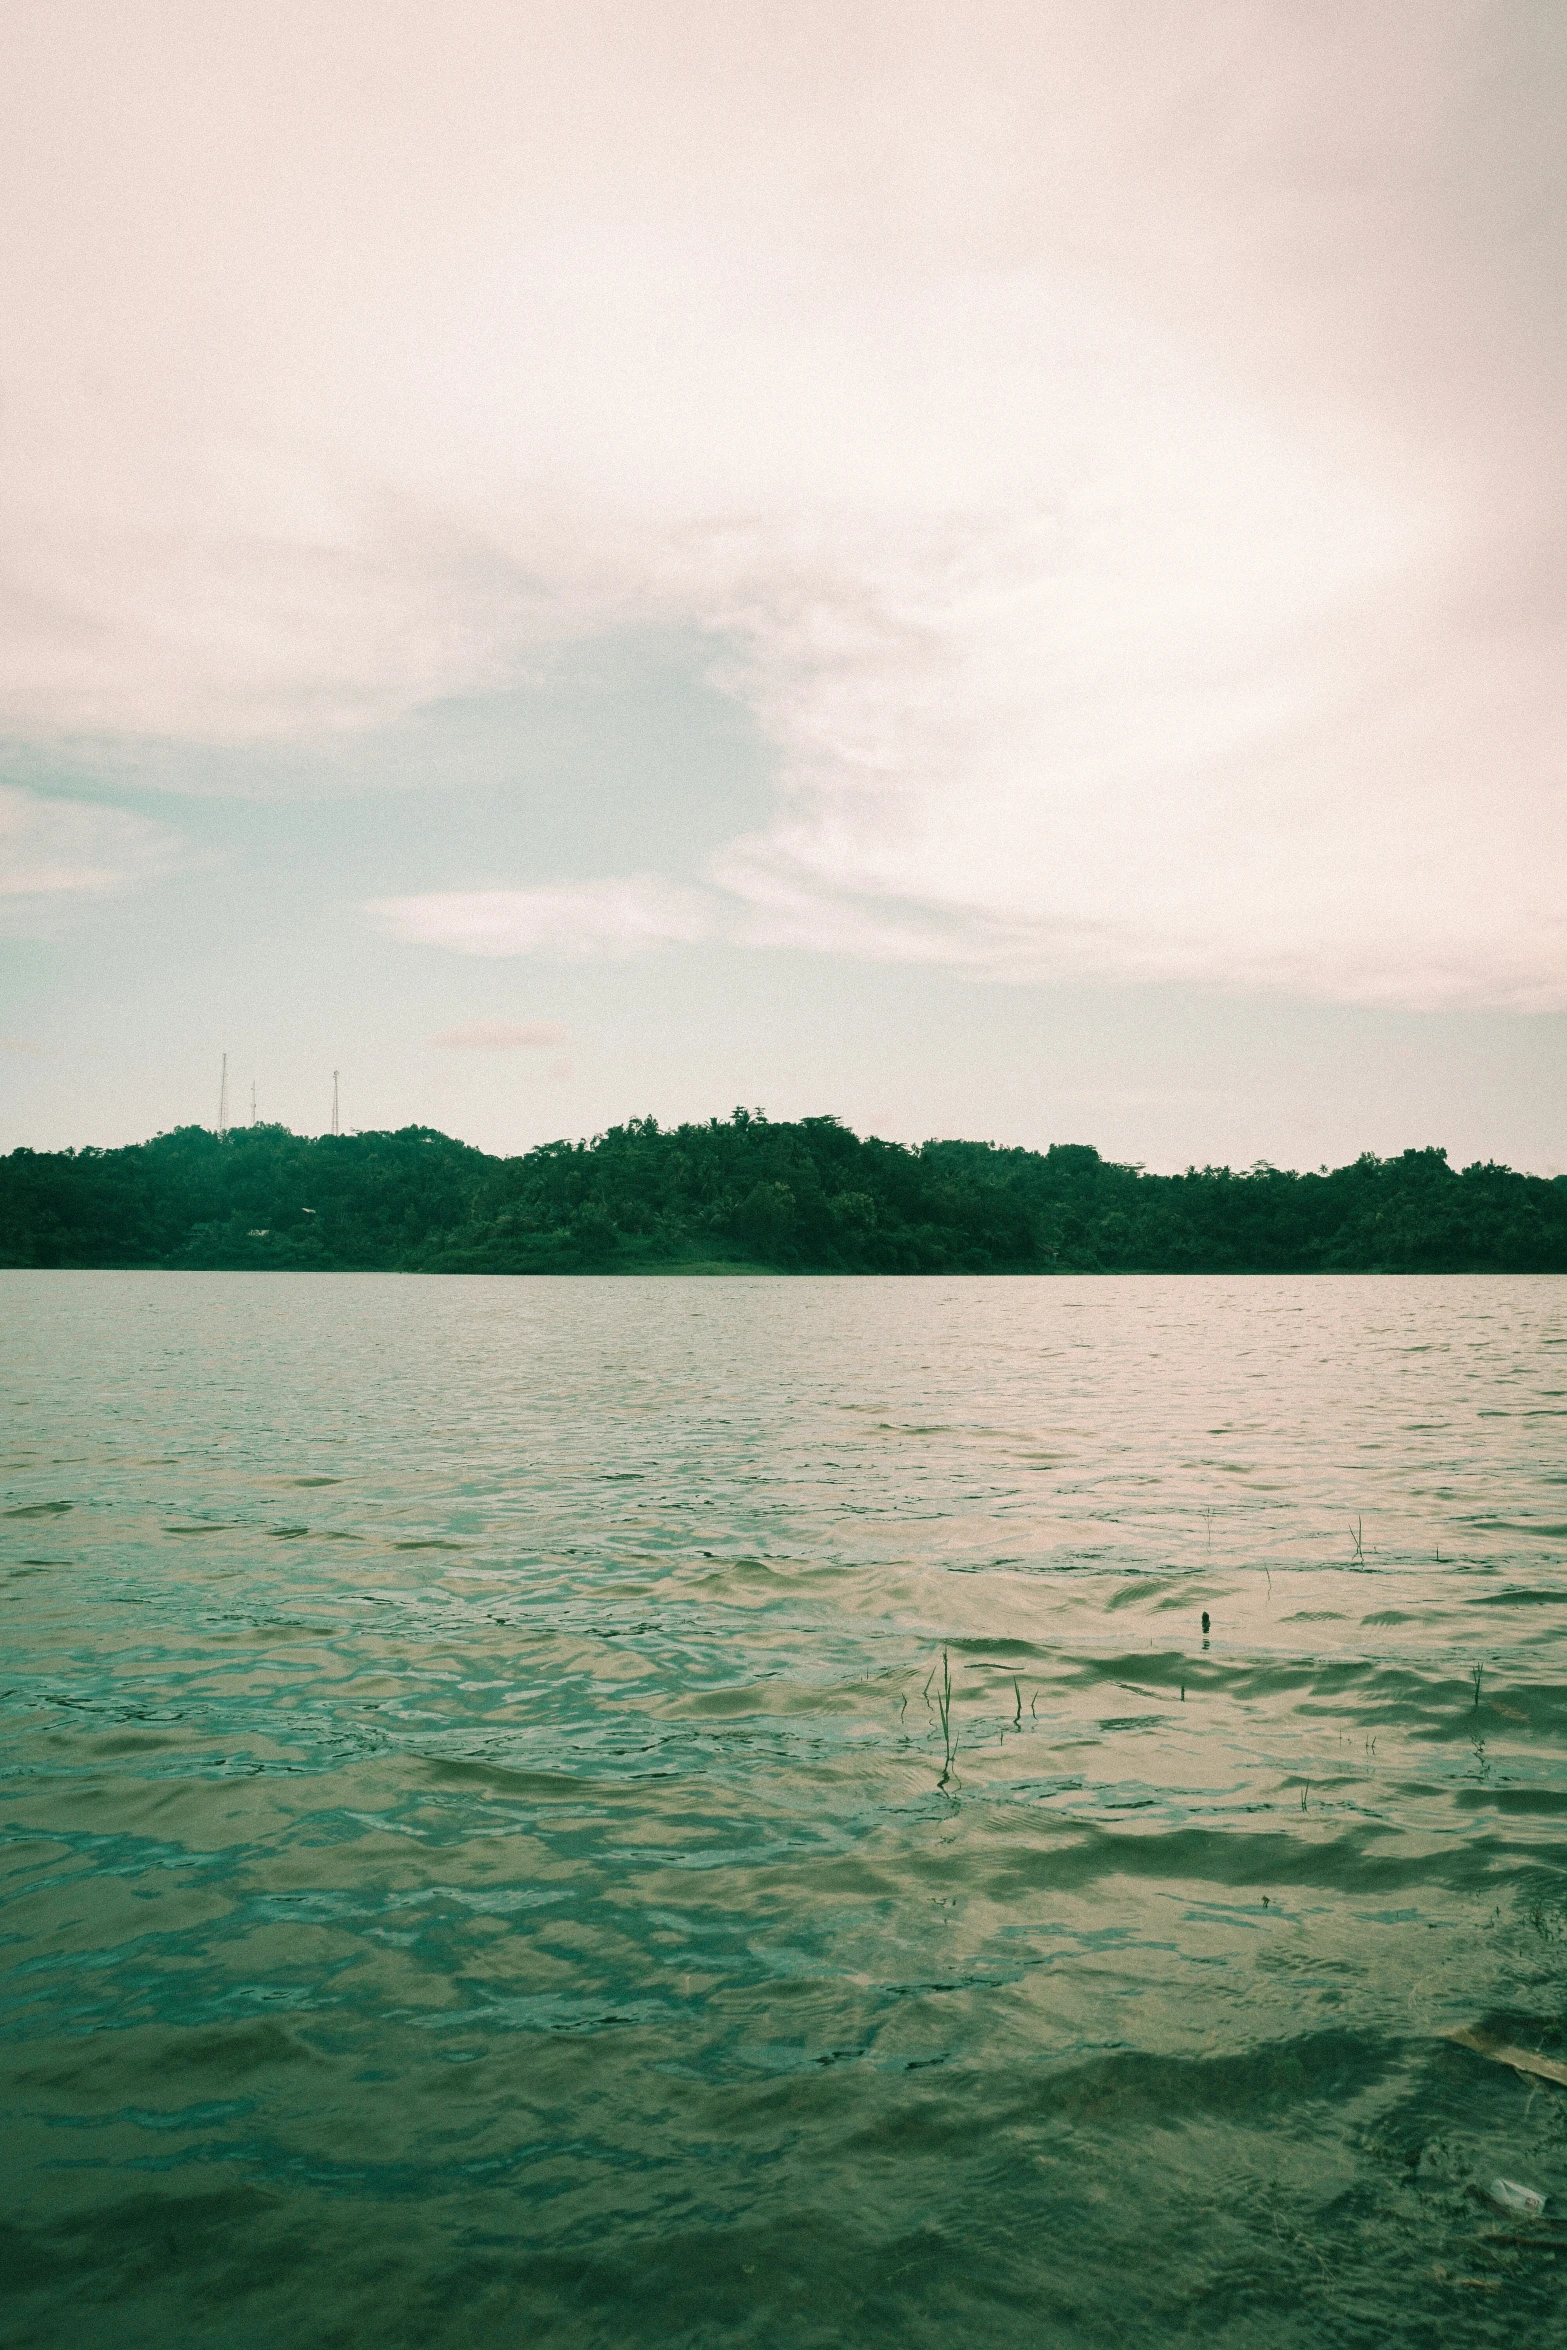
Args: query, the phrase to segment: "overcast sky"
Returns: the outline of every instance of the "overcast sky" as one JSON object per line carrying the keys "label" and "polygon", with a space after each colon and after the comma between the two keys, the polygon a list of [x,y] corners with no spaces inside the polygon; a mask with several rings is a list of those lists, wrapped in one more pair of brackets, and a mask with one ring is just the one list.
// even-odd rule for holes
{"label": "overcast sky", "polygon": [[0,36],[0,665],[0,1147],[122,1140],[214,1113],[225,1049],[235,1109],[320,1126],[340,1066],[349,1124],[435,1123],[504,1149],[641,1115],[832,1111],[885,1134],[1084,1140],[1149,1163],[1318,1161],[1430,1141],[1551,1171],[1567,1168],[1563,619],[1567,619],[1567,14],[1556,0],[1193,0],[1193,5],[884,0],[202,4],[12,0]]}

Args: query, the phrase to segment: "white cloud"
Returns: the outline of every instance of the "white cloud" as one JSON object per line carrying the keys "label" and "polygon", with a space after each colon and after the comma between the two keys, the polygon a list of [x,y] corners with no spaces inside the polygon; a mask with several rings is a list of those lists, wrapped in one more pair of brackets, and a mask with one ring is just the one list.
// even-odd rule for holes
{"label": "white cloud", "polygon": [[178,858],[180,843],[170,831],[127,812],[88,803],[43,796],[14,785],[0,784],[0,899],[46,901],[101,896],[117,892],[168,869]]}
{"label": "white cloud", "polygon": [[[713,903],[706,894],[677,887],[652,874],[524,889],[434,893],[369,901],[368,912],[382,932],[401,941],[444,946],[475,955],[501,957],[537,954],[572,959],[631,956],[668,943],[694,943],[713,933]],[[455,1034],[436,1041],[458,1042]]]}
{"label": "white cloud", "polygon": [[429,1040],[435,1047],[486,1051],[547,1048],[565,1042],[566,1030],[557,1023],[537,1022],[520,1024],[497,1021],[478,1021],[446,1031]]}
{"label": "white cloud", "polygon": [[1557,430],[1566,389],[1556,179],[1567,68],[1557,11],[1404,0],[1371,10],[1220,0],[1177,12],[996,0],[515,8],[281,4],[258,16],[122,1],[30,16],[9,79],[8,458],[0,514],[11,556],[0,715],[37,737],[100,729],[240,739],[362,725],[517,675],[550,641],[636,622],[718,633],[778,752],[778,819],[718,861],[710,900],[649,881],[395,901],[384,922],[474,952],[607,952],[713,932],[1034,974],[1199,978],[1390,1001],[1566,1002],[1560,656],[1567,569]]}

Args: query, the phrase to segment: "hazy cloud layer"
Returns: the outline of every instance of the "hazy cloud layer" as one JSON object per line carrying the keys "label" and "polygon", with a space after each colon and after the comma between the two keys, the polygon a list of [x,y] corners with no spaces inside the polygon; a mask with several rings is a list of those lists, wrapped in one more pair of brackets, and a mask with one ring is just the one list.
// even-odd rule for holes
{"label": "hazy cloud layer", "polygon": [[482,1051],[553,1048],[565,1042],[566,1030],[553,1022],[513,1023],[498,1021],[478,1021],[443,1032],[429,1040],[435,1047]]}
{"label": "hazy cloud layer", "polygon": [[369,901],[368,913],[384,933],[399,940],[452,947],[471,954],[501,957],[530,954],[621,957],[673,942],[693,943],[712,934],[711,900],[703,893],[681,889],[652,875],[521,889],[434,893]]}
{"label": "hazy cloud layer", "polygon": [[14,785],[0,784],[0,899],[46,901],[108,895],[168,869],[178,860],[180,845],[174,833],[127,812],[40,795]]}
{"label": "hazy cloud layer", "polygon": [[235,740],[383,723],[433,697],[508,682],[560,639],[637,623],[712,630],[777,749],[778,816],[717,860],[706,895],[642,879],[388,900],[377,918],[397,934],[485,953],[616,953],[708,935],[963,964],[1002,976],[1186,977],[1410,1004],[1567,1002],[1562,716],[1566,18],[1555,4],[1105,5],[519,5],[187,8],[118,2],[14,17],[3,149],[12,343],[0,518],[9,556],[0,719],[39,738],[112,730]]}

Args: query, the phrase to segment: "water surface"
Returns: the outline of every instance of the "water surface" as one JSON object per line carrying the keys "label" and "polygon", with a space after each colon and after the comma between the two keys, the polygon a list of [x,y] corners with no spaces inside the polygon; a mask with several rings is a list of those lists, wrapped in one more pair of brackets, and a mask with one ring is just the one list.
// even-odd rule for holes
{"label": "water surface", "polygon": [[[1559,2324],[1567,2254],[1567,2094],[1447,2038],[1465,2025],[1567,2058],[1566,1292],[1550,1279],[575,1280],[2,1273],[0,1524],[4,2341],[32,2345],[697,2345],[1544,2344]],[[1482,2195],[1499,2173],[1550,2197],[1544,2221],[1503,2217]]]}

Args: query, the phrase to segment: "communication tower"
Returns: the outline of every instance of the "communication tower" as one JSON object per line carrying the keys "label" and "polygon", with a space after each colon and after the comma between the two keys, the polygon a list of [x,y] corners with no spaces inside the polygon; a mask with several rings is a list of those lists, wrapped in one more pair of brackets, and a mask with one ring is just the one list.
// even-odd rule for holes
{"label": "communication tower", "polygon": [[250,1091],[250,1122],[253,1127],[257,1122],[256,1086],[253,1078]]}
{"label": "communication tower", "polygon": [[227,1056],[225,1051],[221,1059],[220,1091],[217,1132],[220,1140],[226,1138],[229,1124],[228,1113],[228,1083]]}
{"label": "communication tower", "polygon": [[335,1136],[340,1135],[339,1090],[339,1072],[334,1068],[333,1075],[333,1086],[331,1132]]}

